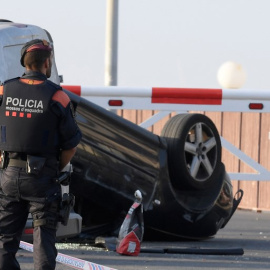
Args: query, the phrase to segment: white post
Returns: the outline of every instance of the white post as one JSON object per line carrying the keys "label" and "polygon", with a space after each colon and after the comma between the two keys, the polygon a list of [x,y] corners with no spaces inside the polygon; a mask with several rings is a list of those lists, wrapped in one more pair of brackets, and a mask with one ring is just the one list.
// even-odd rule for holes
{"label": "white post", "polygon": [[117,61],[118,39],[118,0],[107,0],[107,12],[106,16],[107,20],[106,27],[106,35],[105,56],[105,86],[116,86],[117,84]]}

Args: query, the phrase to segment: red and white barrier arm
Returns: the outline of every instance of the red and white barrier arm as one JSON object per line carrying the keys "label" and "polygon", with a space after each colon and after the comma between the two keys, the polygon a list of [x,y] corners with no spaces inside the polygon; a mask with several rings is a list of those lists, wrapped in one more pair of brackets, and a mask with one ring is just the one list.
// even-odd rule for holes
{"label": "red and white barrier arm", "polygon": [[[58,253],[56,260],[58,262],[69,266],[75,269],[92,270],[116,270],[116,269],[101,265],[90,262],[73,257],[60,253]],[[33,252],[33,245],[29,243],[22,241],[20,241],[20,248],[21,248],[28,251]]]}
{"label": "red and white barrier arm", "polygon": [[270,112],[270,90],[230,89],[182,88],[160,88],[156,87],[150,88],[122,87],[115,86],[101,87],[75,86],[67,85],[62,85],[63,88],[70,91],[107,109],[144,109],[148,110],[187,111],[224,111],[237,112]]}

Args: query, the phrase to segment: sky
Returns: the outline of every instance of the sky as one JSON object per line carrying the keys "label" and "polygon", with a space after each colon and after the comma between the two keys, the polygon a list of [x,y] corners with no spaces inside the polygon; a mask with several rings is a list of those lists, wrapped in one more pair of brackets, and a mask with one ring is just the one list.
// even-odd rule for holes
{"label": "sky", "polygon": [[[269,13],[270,7],[270,0],[138,0],[134,1],[126,0],[119,0],[118,35],[118,80],[118,86],[148,87],[186,87],[215,88],[220,87],[217,78],[217,73],[220,66],[227,61],[233,61],[241,65],[246,73],[246,81],[242,88],[255,89],[270,89],[270,37],[269,33],[270,19]],[[43,28],[50,32],[54,41],[56,62],[59,74],[63,75],[65,84],[96,86],[103,86],[105,82],[105,46],[106,14],[107,0],[56,0],[39,1],[29,0],[25,1],[17,0],[1,1],[0,18],[19,23],[33,24]]]}

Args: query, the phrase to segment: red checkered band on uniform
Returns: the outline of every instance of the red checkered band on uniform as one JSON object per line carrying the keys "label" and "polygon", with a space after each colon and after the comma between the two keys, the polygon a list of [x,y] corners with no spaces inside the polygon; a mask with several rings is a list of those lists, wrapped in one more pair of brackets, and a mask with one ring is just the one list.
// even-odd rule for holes
{"label": "red checkered band on uniform", "polygon": [[50,43],[45,40],[42,40],[42,42],[35,44],[34,44],[26,49],[26,52],[29,52],[37,50],[41,50],[52,51],[52,46],[51,48]]}

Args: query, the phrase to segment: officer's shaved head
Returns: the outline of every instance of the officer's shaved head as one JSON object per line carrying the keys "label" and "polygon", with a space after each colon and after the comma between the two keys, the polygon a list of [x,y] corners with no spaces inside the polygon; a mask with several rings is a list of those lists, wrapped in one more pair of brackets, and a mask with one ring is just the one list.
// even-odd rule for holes
{"label": "officer's shaved head", "polygon": [[29,69],[40,71],[42,66],[46,60],[46,59],[50,58],[51,53],[50,51],[36,50],[34,51],[28,52],[25,54],[23,62],[24,62],[24,66]]}

